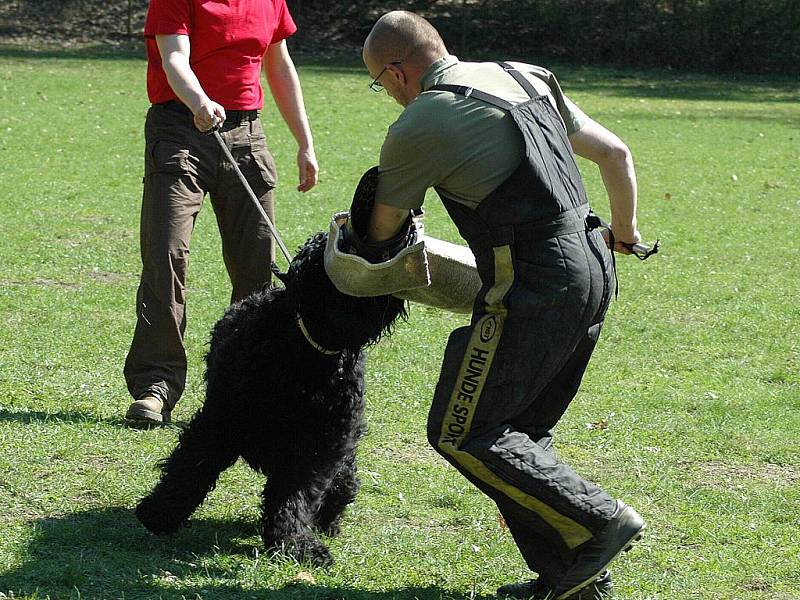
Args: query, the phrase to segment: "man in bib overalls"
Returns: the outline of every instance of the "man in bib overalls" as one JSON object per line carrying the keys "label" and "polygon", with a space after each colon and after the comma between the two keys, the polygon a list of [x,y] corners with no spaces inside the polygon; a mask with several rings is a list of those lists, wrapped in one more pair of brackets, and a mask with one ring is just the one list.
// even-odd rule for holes
{"label": "man in bib overalls", "polygon": [[435,188],[459,231],[474,253],[482,286],[475,301],[471,325],[455,330],[449,338],[428,422],[428,438],[432,446],[476,486],[495,501],[530,569],[538,574],[537,580],[500,587],[500,596],[575,600],[601,597],[612,588],[607,565],[641,536],[645,523],[634,510],[581,477],[554,454],[550,433],[575,395],[599,335],[616,284],[612,256],[592,214],[573,152],[598,164],[610,199],[614,250],[627,254],[629,245],[640,241],[636,218],[636,180],[629,150],[615,135],[587,117],[564,96],[553,74],[541,68],[519,63],[465,63],[450,55],[433,25],[411,12],[394,11],[379,18],[364,44],[363,58],[377,92],[384,88],[405,110],[390,127],[381,151],[377,189],[367,239],[376,243],[394,236],[412,210],[421,207],[427,188]]}

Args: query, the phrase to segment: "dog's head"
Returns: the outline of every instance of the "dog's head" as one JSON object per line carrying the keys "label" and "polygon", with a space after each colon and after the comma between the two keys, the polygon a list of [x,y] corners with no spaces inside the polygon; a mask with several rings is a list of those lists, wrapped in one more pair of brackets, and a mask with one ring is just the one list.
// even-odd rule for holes
{"label": "dog's head", "polygon": [[328,235],[324,233],[317,233],[304,244],[292,261],[287,272],[276,274],[286,287],[286,291],[313,340],[323,348],[333,350],[355,350],[378,341],[383,334],[389,333],[398,318],[406,318],[405,302],[393,296],[359,297],[347,295],[338,291],[329,278],[324,267],[324,253]]}

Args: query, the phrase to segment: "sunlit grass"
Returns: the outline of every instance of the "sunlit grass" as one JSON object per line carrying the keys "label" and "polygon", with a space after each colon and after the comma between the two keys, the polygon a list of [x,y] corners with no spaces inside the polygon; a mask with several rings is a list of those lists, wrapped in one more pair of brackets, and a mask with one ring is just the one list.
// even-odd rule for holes
{"label": "sunlit grass", "polygon": [[[410,321],[371,352],[368,377],[369,434],[360,453],[363,490],[332,549],[338,563],[327,572],[263,556],[256,528],[260,479],[240,464],[227,473],[193,520],[194,526],[171,538],[153,538],[140,527],[129,510],[157,479],[152,465],[174,446],[177,428],[143,431],[124,428],[121,417],[129,401],[120,372],[134,323],[133,301],[138,277],[138,215],[143,151],[144,65],[142,59],[30,58],[19,52],[0,59],[0,162],[3,178],[0,202],[0,592],[20,598],[354,598],[368,600],[490,597],[496,586],[528,575],[492,504],[425,446],[425,421],[447,333],[467,319],[412,305]],[[651,525],[643,543],[614,567],[620,598],[800,599],[800,310],[800,255],[795,224],[800,202],[800,92],[792,83],[564,67],[557,70],[564,89],[584,110],[619,133],[635,152],[641,192],[640,227],[648,241],[661,237],[663,253],[646,263],[620,258],[620,293],[581,392],[557,431],[559,451],[575,468],[639,509]],[[264,119],[281,178],[277,193],[279,229],[291,249],[327,225],[333,212],[346,209],[359,175],[376,162],[384,132],[401,108],[368,90],[369,77],[356,65],[298,60],[322,172],[319,186],[305,196],[295,192],[294,144],[271,104]],[[199,218],[192,247],[189,299],[189,386],[175,416],[187,420],[202,400],[202,361],[208,330],[224,309],[229,294],[213,216],[207,207]],[[458,239],[441,206],[430,197],[425,230],[438,238]],[[581,163],[596,210],[607,215],[600,179],[590,165]]]}

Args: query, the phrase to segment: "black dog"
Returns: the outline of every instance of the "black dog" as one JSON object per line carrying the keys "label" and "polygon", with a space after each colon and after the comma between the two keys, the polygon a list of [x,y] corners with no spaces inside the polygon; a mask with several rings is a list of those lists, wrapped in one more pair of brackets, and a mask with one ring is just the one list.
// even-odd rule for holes
{"label": "black dog", "polygon": [[213,329],[207,360],[205,403],[180,436],[178,446],[160,465],[163,474],[159,483],[135,508],[136,516],[152,533],[172,533],[182,526],[215,486],[219,474],[241,457],[254,469],[267,476],[263,491],[261,526],[264,545],[321,566],[332,564],[330,552],[314,532],[336,535],[345,507],[354,501],[359,487],[356,469],[356,446],[364,431],[364,348],[389,332],[397,319],[406,317],[404,302],[391,296],[358,298],[338,292],[324,270],[323,256],[327,235],[319,232],[302,247],[285,274],[277,274],[286,287],[266,289],[232,305]]}

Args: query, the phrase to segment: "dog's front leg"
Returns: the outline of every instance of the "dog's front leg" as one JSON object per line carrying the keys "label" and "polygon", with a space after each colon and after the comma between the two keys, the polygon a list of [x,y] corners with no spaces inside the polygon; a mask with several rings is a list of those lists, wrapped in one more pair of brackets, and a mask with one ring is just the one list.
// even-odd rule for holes
{"label": "dog's front leg", "polygon": [[321,493],[328,485],[332,476],[321,475],[318,470],[314,475],[298,476],[298,472],[310,473],[296,465],[293,474],[271,474],[263,490],[262,519],[262,537],[265,547],[285,553],[299,561],[307,561],[317,566],[329,566],[334,562],[329,550],[316,535],[312,529],[317,506],[319,505]]}
{"label": "dog's front leg", "polygon": [[356,457],[356,451],[354,447],[343,460],[339,470],[322,496],[322,500],[316,512],[315,519],[315,528],[325,534],[332,537],[337,535],[340,531],[340,523],[347,506],[355,501],[360,487],[360,481],[357,474]]}
{"label": "dog's front leg", "polygon": [[231,466],[239,456],[238,451],[232,440],[225,436],[218,426],[219,420],[202,410],[193,419],[188,428],[181,433],[179,443],[170,456],[161,462],[162,477],[155,487],[135,508],[136,517],[152,532],[157,534],[174,533],[183,525],[215,486],[220,473]]}

